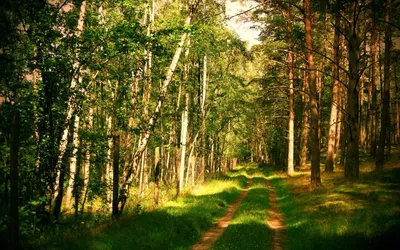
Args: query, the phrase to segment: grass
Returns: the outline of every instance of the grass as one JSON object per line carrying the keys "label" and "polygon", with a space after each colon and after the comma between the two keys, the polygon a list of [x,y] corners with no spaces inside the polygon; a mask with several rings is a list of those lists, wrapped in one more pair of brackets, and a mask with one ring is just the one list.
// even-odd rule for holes
{"label": "grass", "polygon": [[389,168],[380,173],[372,172],[369,161],[362,161],[360,181],[354,182],[348,182],[344,180],[342,170],[332,174],[322,174],[323,187],[313,190],[309,186],[309,172],[297,172],[295,176],[290,178],[283,174],[275,173],[269,177],[276,189],[279,197],[278,202],[285,217],[287,229],[287,241],[284,249],[400,249],[400,166],[399,162],[389,164]]}
{"label": "grass", "polygon": [[32,242],[33,247],[43,249],[188,249],[200,239],[202,233],[212,227],[216,220],[224,214],[228,205],[235,200],[246,183],[248,174],[253,175],[253,182],[246,197],[240,205],[233,218],[231,223],[219,240],[214,244],[213,249],[271,249],[272,231],[265,223],[268,218],[269,203],[268,198],[269,194],[265,184],[264,175],[268,176],[276,190],[279,204],[285,218],[286,233],[284,249],[400,249],[400,164],[397,157],[395,161],[388,164],[382,173],[373,172],[373,164],[364,158],[361,162],[360,181],[350,182],[344,180],[342,170],[337,168],[333,174],[322,173],[323,187],[311,190],[309,183],[310,175],[309,171],[300,171],[290,178],[283,173],[259,169],[252,165],[246,165],[228,173],[223,177],[199,186],[179,199],[164,203],[160,208],[147,210],[140,214],[124,217],[117,221],[100,226],[85,228],[78,225],[67,225],[68,230],[56,229]]}
{"label": "grass", "polygon": [[214,245],[211,249],[269,249],[272,241],[272,230],[264,223],[268,218],[269,201],[268,197],[269,193],[265,183],[264,175],[258,171],[253,173],[253,183],[249,190],[247,195],[239,206],[230,224],[221,237]]}
{"label": "grass", "polygon": [[211,181],[205,185],[196,187],[192,192],[179,199],[165,203],[163,207],[133,216],[124,218],[116,222],[103,226],[81,231],[55,232],[43,236],[32,243],[35,248],[46,249],[187,249],[200,239],[202,232],[210,228],[217,219],[224,214],[228,204],[232,203],[240,193],[241,189],[247,184],[247,175],[245,166],[228,173],[222,178]]}

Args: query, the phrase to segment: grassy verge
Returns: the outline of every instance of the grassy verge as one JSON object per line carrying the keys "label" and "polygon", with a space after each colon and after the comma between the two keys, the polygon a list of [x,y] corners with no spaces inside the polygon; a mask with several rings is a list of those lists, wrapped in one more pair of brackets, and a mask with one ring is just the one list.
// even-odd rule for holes
{"label": "grassy verge", "polygon": [[309,180],[309,173],[303,172],[296,173],[295,177],[288,178],[283,174],[273,173],[270,178],[277,191],[279,198],[278,202],[285,217],[287,229],[287,240],[285,249],[400,249],[399,233],[400,229],[400,172],[399,163],[393,164],[391,168],[385,170],[381,173],[376,173],[368,170],[368,165],[366,161],[362,166],[360,180],[356,182],[346,182],[341,171],[328,175],[322,174],[323,187],[312,191],[308,186]]}
{"label": "grassy verge", "polygon": [[56,233],[52,232],[33,242],[33,245],[42,249],[187,249],[192,245],[201,237],[201,233],[211,227],[218,217],[223,215],[228,204],[233,202],[247,182],[247,175],[245,167],[241,167],[228,173],[223,177],[217,180],[213,180],[203,186],[196,187],[191,193],[175,201],[168,202],[161,208],[126,218],[105,226],[92,228],[81,232],[77,231],[74,232],[70,230],[66,233]]}
{"label": "grassy verge", "polygon": [[268,218],[269,200],[268,196],[269,194],[265,182],[264,175],[259,172],[253,172],[253,183],[249,190],[247,195],[238,208],[230,224],[221,237],[214,245],[211,249],[236,249],[240,250],[245,249],[270,249],[272,240],[272,230],[264,223]]}

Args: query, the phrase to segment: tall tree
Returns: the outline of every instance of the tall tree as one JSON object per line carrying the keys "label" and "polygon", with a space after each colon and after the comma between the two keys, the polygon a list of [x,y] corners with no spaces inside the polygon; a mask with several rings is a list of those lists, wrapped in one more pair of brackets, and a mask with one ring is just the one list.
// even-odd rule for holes
{"label": "tall tree", "polygon": [[357,179],[359,174],[359,139],[360,135],[359,112],[359,96],[360,64],[360,46],[362,41],[359,36],[359,21],[361,8],[360,3],[358,0],[351,3],[350,12],[351,10],[351,16],[348,20],[348,25],[346,39],[348,43],[349,79],[349,83],[347,87],[347,104],[346,108],[347,114],[347,119],[346,123],[347,127],[346,132],[347,147],[346,151],[345,172],[345,177],[348,179]]}
{"label": "tall tree", "polygon": [[[288,162],[287,171],[288,175],[292,175],[294,172],[294,137],[295,133],[294,128],[294,121],[295,117],[294,108],[294,85],[293,62],[294,60],[292,51],[292,44],[291,39],[289,34],[289,44],[288,42],[289,48],[287,61],[288,67],[289,89],[289,113],[288,136]],[[293,30],[291,22],[291,6],[289,3],[286,17],[287,15],[288,31],[290,35]]]}
{"label": "tall tree", "polygon": [[[72,117],[75,112],[76,108],[76,100],[79,88],[78,83],[79,79],[81,79],[80,74],[80,67],[79,54],[77,51],[74,62],[72,66],[73,74],[71,80],[70,87],[69,87],[71,94],[68,100],[67,105],[63,127],[63,130],[60,142],[59,141],[57,162],[55,167],[56,173],[56,179],[54,187],[53,197],[52,202],[52,215],[54,220],[57,221],[61,210],[61,205],[62,205],[64,180],[63,176],[65,175],[62,165],[63,159],[67,148],[69,132],[69,125]],[[75,36],[80,37],[83,30],[84,21],[86,10],[86,1],[83,1],[80,7],[80,11]]]}
{"label": "tall tree", "polygon": [[19,240],[19,202],[19,146],[20,124],[20,115],[18,110],[15,104],[14,104],[11,122],[11,129],[10,152],[10,202],[9,215],[10,219],[9,221],[10,243],[10,249],[19,249],[20,245]]}
{"label": "tall tree", "polygon": [[[338,115],[339,95],[339,55],[340,33],[340,15],[337,11],[334,16],[335,16],[334,27],[334,38],[332,52],[332,61],[333,59],[332,68],[333,75],[332,90],[332,98],[331,111],[329,125],[328,144],[328,148],[326,160],[325,165],[325,172],[333,172],[334,168],[335,156],[335,148],[336,136],[338,124]],[[340,4],[340,0],[336,0],[336,4],[339,8]]]}
{"label": "tall tree", "polygon": [[388,145],[390,142],[390,135],[388,136],[390,129],[390,67],[391,59],[390,61],[391,53],[391,0],[387,0],[386,3],[385,28],[385,40],[384,73],[384,77],[383,98],[382,102],[381,123],[381,128],[380,132],[378,152],[376,160],[376,165],[375,169],[379,171],[383,169],[384,163],[385,150],[386,140]]}
{"label": "tall tree", "polygon": [[306,43],[306,57],[308,66],[310,103],[310,117],[311,139],[311,182],[312,186],[321,186],[320,167],[320,143],[318,131],[319,123],[319,100],[316,83],[315,70],[313,53],[312,36],[311,32],[312,30],[312,18],[310,4],[310,0],[303,0],[304,14],[305,31]]}
{"label": "tall tree", "polygon": [[132,182],[132,177],[133,170],[137,167],[145,149],[146,149],[154,127],[156,122],[160,115],[163,103],[167,95],[168,88],[170,84],[180,57],[182,51],[188,35],[187,29],[191,23],[192,17],[196,11],[199,3],[197,0],[193,3],[188,6],[188,13],[184,25],[184,32],[181,36],[180,41],[172,59],[164,80],[161,87],[157,103],[148,121],[144,130],[143,129],[141,140],[139,141],[139,145],[133,158],[133,165],[126,171],[126,175],[124,176],[123,187],[124,193],[122,194],[124,198],[118,199],[121,201],[120,210],[121,214],[123,210],[127,199],[129,195],[129,189]]}
{"label": "tall tree", "polygon": [[371,97],[372,101],[371,105],[370,136],[370,152],[371,156],[375,157],[377,152],[377,137],[376,139],[377,131],[377,85],[379,74],[378,75],[379,61],[379,56],[378,47],[379,41],[378,41],[376,21],[374,16],[371,20],[371,46],[370,44],[371,50],[370,58],[371,64]]}

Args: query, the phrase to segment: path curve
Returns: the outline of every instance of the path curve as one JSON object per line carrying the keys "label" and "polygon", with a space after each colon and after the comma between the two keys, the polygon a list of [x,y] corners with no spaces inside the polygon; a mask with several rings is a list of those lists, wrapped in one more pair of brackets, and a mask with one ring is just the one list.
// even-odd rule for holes
{"label": "path curve", "polygon": [[270,203],[269,218],[266,222],[267,225],[271,228],[273,232],[272,249],[275,250],[281,250],[283,249],[283,245],[286,235],[286,227],[284,222],[284,218],[279,206],[277,203],[277,196],[274,188],[272,185],[270,180],[266,177],[264,177],[266,181],[266,184],[269,189],[269,201]]}
{"label": "path curve", "polygon": [[198,242],[189,249],[194,250],[207,250],[211,248],[214,243],[218,240],[230,223],[232,219],[235,212],[242,201],[245,198],[252,183],[252,177],[248,177],[248,182],[245,188],[241,192],[239,196],[233,203],[229,205],[226,212],[224,216],[220,217],[214,227],[209,230],[210,231],[205,232],[199,242]]}

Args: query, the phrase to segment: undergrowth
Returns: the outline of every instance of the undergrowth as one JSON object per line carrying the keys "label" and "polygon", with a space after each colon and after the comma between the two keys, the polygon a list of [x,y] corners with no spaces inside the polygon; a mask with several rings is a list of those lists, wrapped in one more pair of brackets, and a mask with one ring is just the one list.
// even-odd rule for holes
{"label": "undergrowth", "polygon": [[138,214],[123,217],[119,220],[104,225],[78,231],[70,227],[66,229],[53,230],[39,238],[31,241],[31,247],[43,249],[186,249],[197,241],[201,237],[201,233],[210,228],[217,219],[224,214],[228,204],[232,203],[240,193],[241,189],[246,185],[247,181],[246,167],[240,167],[215,180],[209,182],[202,186],[198,186],[184,196],[176,200],[167,202],[161,208],[145,211]]}
{"label": "undergrowth", "polygon": [[268,218],[269,202],[269,194],[263,174],[257,171],[257,172],[253,174],[253,183],[249,189],[248,193],[239,206],[230,224],[221,237],[214,245],[211,249],[236,249],[240,250],[245,249],[270,249],[272,240],[272,231],[265,223]]}
{"label": "undergrowth", "polygon": [[399,233],[400,229],[400,169],[398,163],[380,173],[372,172],[367,160],[361,167],[360,180],[353,182],[345,181],[341,170],[333,174],[322,173],[323,187],[312,190],[309,186],[309,172],[297,172],[294,177],[288,178],[284,173],[273,173],[270,178],[278,194],[278,202],[284,215],[287,228],[287,241],[284,249],[400,249]]}

